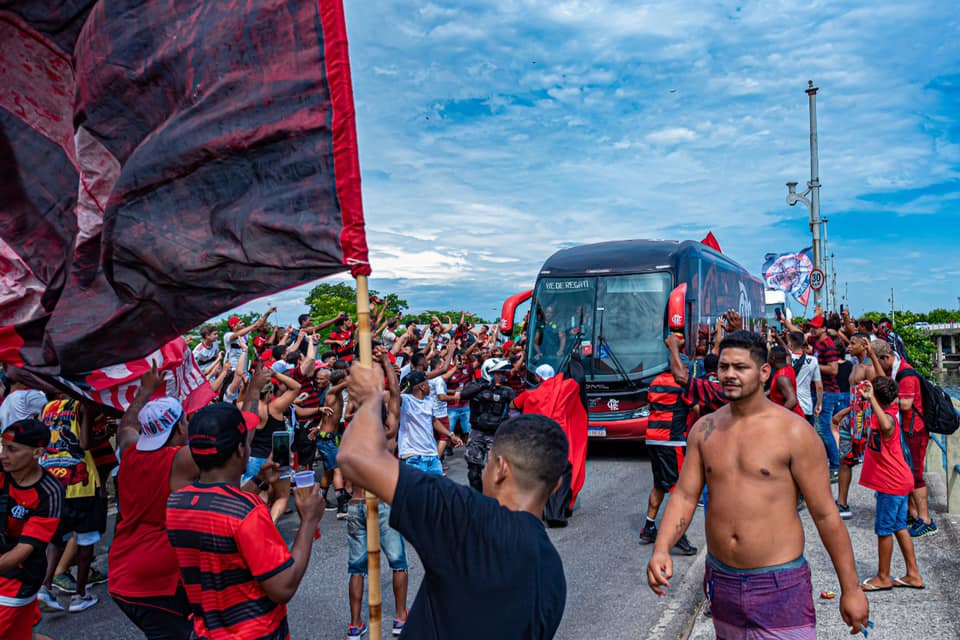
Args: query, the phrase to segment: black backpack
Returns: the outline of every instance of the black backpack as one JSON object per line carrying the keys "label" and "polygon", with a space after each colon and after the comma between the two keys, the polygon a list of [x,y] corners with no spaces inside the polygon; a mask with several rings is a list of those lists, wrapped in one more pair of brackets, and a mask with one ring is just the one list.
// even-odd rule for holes
{"label": "black backpack", "polygon": [[913,369],[902,369],[897,374],[896,379],[898,383],[906,376],[915,376],[920,380],[922,403],[924,411],[920,414],[929,433],[951,435],[960,428],[960,418],[955,409],[950,396],[939,386],[926,379]]}

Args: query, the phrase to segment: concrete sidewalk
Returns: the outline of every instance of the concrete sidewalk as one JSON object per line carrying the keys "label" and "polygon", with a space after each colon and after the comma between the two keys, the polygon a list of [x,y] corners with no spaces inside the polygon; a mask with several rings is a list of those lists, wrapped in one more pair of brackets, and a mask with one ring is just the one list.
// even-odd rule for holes
{"label": "concrete sidewalk", "polygon": [[[923,590],[898,589],[868,594],[870,617],[876,628],[870,631],[870,640],[919,639],[930,638],[960,640],[960,613],[957,608],[960,598],[960,514],[946,515],[945,475],[941,473],[927,473],[931,513],[940,530],[937,536],[914,539],[918,561],[927,588]],[[801,515],[806,533],[806,556],[812,571],[813,594],[817,615],[817,637],[821,640],[839,640],[853,637],[839,614],[839,588],[831,561],[822,544],[808,511],[804,510]],[[858,485],[859,471],[858,466],[850,494],[850,506],[855,516],[846,522],[853,546],[860,580],[875,576],[877,564],[877,539],[874,533],[874,494]],[[687,639],[700,640],[715,638],[712,620],[704,614],[701,604]],[[894,543],[892,575],[898,577],[906,573],[899,547]],[[836,600],[821,600],[818,595],[827,589],[838,593]]]}

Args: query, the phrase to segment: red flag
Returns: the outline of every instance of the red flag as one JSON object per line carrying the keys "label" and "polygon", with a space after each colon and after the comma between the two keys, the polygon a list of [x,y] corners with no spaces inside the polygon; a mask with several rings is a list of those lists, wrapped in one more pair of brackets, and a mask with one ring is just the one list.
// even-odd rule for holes
{"label": "red flag", "polygon": [[39,374],[74,377],[119,362],[135,361],[218,313],[263,296],[348,269],[356,275],[369,273],[360,189],[355,122],[342,1],[296,2],[253,0],[243,3],[184,3],[173,0],[97,0],[86,2],[27,0],[0,8],[0,273],[0,358]]}
{"label": "red flag", "polygon": [[588,437],[588,418],[580,398],[579,386],[574,380],[565,378],[562,372],[546,380],[537,387],[523,392],[513,401],[524,414],[537,414],[546,416],[558,422],[566,434],[569,442],[569,460],[572,466],[571,492],[572,496],[569,508],[573,509],[579,492],[584,484],[585,478]]}
{"label": "red flag", "polygon": [[164,386],[156,392],[155,397],[169,396],[179,400],[187,414],[194,412],[207,405],[216,395],[201,371],[184,339],[177,338],[143,358],[121,364],[113,365],[75,376],[35,376],[20,369],[8,369],[13,378],[33,387],[56,392],[63,392],[75,397],[88,399],[121,412],[125,411],[134,398],[140,386],[140,378],[155,362],[164,379]]}
{"label": "red flag", "polygon": [[701,243],[721,253],[722,251],[718,242],[711,230],[702,241],[701,239]]}

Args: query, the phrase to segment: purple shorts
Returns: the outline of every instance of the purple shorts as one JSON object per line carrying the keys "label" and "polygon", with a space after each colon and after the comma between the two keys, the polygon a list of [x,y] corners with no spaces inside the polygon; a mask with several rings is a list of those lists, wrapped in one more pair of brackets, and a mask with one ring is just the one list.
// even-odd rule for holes
{"label": "purple shorts", "polygon": [[718,640],[816,640],[816,622],[809,566],[803,556],[789,563],[756,569],[739,569],[727,566],[708,554],[705,569],[704,590],[711,606],[711,612]]}

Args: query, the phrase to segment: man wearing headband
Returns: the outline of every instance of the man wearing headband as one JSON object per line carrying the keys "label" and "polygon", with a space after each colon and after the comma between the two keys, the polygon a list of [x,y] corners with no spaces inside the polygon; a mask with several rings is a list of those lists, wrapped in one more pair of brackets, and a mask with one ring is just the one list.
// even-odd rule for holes
{"label": "man wearing headband", "polygon": [[38,463],[50,439],[50,431],[43,423],[31,418],[14,422],[6,428],[1,438],[0,463],[2,470],[0,478],[0,577],[0,638],[7,640],[31,640],[33,627],[41,620],[37,599],[46,571],[46,549],[58,528],[65,489]]}

